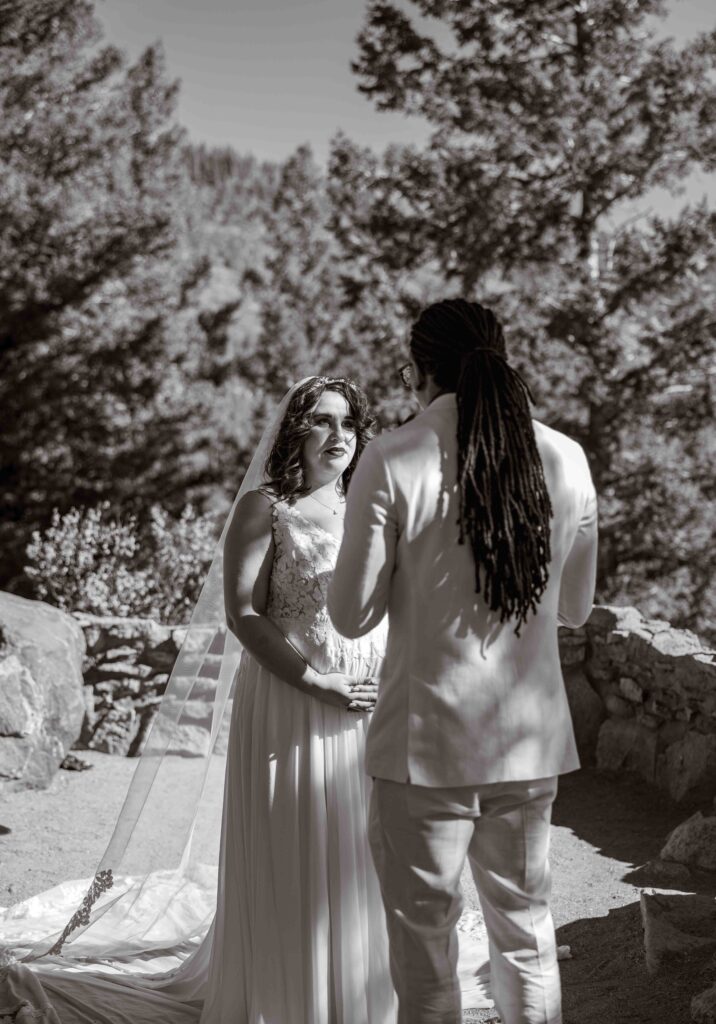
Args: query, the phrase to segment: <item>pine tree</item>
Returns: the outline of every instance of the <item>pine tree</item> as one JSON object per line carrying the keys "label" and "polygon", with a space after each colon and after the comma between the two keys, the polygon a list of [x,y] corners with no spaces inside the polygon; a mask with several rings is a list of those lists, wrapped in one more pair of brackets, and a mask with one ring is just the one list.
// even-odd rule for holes
{"label": "pine tree", "polygon": [[337,366],[343,374],[357,378],[365,388],[383,426],[393,426],[417,410],[415,399],[403,390],[397,370],[407,357],[407,330],[422,306],[441,297],[445,289],[445,277],[434,262],[426,261],[412,266],[403,264],[404,240],[397,231],[375,231],[375,219],[385,216],[391,185],[384,189],[383,182],[392,180],[388,170],[399,151],[389,150],[381,161],[369,148],[358,146],[340,132],[332,141],[328,171],[327,190],[330,203],[329,228],[340,248],[340,300],[344,313],[339,337]]}
{"label": "pine tree", "polygon": [[103,45],[91,3],[81,0],[0,0],[0,248],[0,402],[5,418],[0,455],[0,485],[3,495],[0,528],[6,557],[2,576],[13,576],[28,531],[47,522],[52,508],[95,503],[105,498],[117,503],[161,496],[191,484],[191,466],[183,478],[177,467],[183,441],[177,427],[187,413],[181,368],[168,343],[167,323],[178,305],[187,264],[182,246],[186,173],[182,156],[182,134],[174,119],[176,85],[167,79],[161,49],[150,46],[131,68],[115,48]]}
{"label": "pine tree", "polygon": [[714,513],[713,358],[716,345],[716,215],[703,203],[685,207],[674,219],[652,214],[625,223],[624,207],[662,187],[676,192],[691,169],[716,167],[716,30],[681,48],[656,36],[652,21],[665,11],[660,0],[554,0],[546,5],[514,0],[411,0],[409,14],[386,0],[370,2],[355,64],[362,91],[380,108],[424,117],[433,130],[428,147],[393,149],[363,187],[362,213],[353,227],[354,247],[378,253],[386,266],[407,271],[437,264],[455,291],[496,305],[506,323],[513,356],[533,384],[541,416],[585,444],[602,501],[601,598],[636,601],[647,611],[708,631],[716,605],[709,583],[715,568],[713,545],[705,558],[700,547]]}
{"label": "pine tree", "polygon": [[271,203],[264,213],[266,252],[264,264],[253,277],[253,298],[256,304],[258,329],[251,344],[237,363],[238,373],[273,396],[280,396],[288,386],[304,376],[329,371],[335,362],[337,338],[341,318],[338,270],[339,248],[329,229],[329,206],[324,177],[315,163],[309,147],[300,147],[281,167]]}

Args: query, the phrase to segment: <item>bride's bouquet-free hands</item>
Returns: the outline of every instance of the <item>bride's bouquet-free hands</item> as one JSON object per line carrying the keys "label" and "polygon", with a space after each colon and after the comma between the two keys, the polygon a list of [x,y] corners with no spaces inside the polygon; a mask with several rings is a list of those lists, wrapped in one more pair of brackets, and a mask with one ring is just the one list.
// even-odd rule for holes
{"label": "bride's bouquet-free hands", "polygon": [[351,702],[348,706],[347,710],[361,712],[371,711],[374,709],[378,693],[378,680],[370,676],[368,676],[356,681],[350,690]]}
{"label": "bride's bouquet-free hands", "polygon": [[362,713],[373,710],[376,701],[378,689],[378,683],[376,679],[370,676],[361,678],[338,672],[332,673],[316,673],[311,690],[313,696],[320,700],[333,706],[341,707],[345,710]]}

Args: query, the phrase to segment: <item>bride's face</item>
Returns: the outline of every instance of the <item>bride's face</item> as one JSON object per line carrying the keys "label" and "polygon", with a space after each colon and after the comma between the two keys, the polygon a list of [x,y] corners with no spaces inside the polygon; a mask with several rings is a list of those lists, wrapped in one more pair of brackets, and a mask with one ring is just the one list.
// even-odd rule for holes
{"label": "bride's face", "polygon": [[325,390],[311,413],[311,426],[309,435],[304,440],[302,452],[303,462],[308,481],[315,487],[339,478],[350,464],[355,453],[357,440],[355,419],[348,403],[341,393]]}

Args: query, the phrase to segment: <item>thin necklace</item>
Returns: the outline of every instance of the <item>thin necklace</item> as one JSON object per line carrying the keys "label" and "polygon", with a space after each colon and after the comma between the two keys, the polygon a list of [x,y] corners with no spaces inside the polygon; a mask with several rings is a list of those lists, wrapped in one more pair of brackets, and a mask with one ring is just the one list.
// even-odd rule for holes
{"label": "thin necklace", "polygon": [[[330,511],[334,516],[339,516],[339,512],[334,508],[325,503],[319,499],[315,497],[314,493],[310,493],[309,496],[311,498],[326,509]],[[339,504],[344,505],[345,503],[345,498],[343,501],[339,501]]]}

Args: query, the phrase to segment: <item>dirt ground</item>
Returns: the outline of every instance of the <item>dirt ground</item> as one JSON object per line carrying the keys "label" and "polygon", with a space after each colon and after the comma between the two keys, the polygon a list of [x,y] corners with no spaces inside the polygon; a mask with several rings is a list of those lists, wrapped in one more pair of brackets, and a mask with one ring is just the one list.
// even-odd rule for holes
{"label": "dirt ground", "polygon": [[[690,997],[716,981],[716,962],[688,962],[659,978],[648,975],[645,968],[638,896],[650,879],[638,869],[658,854],[667,833],[694,809],[670,805],[663,797],[639,782],[602,776],[588,769],[563,778],[554,812],[552,841],[553,909],[560,944],[571,946],[572,958],[561,962],[565,1024],[690,1024]],[[5,793],[0,804],[0,907],[13,904],[62,880],[92,875],[109,837],[136,762],[93,752],[80,752],[94,767],[86,772],[59,772],[49,790]],[[471,1021],[496,1021],[495,1011],[473,1011],[464,1018]],[[178,786],[188,762],[176,757],[172,780]],[[464,886],[467,905],[477,906],[472,882],[466,876]],[[691,891],[716,892],[712,882],[701,879]],[[220,800],[220,786],[216,787],[214,799]]]}

